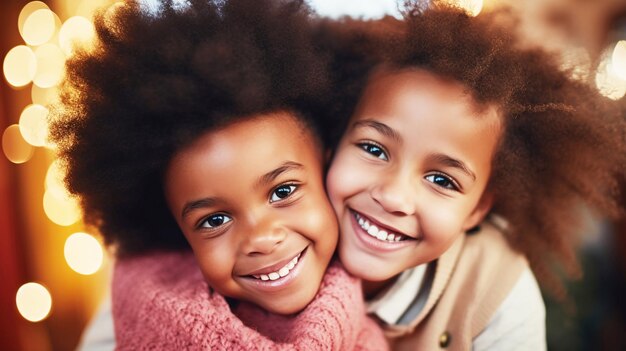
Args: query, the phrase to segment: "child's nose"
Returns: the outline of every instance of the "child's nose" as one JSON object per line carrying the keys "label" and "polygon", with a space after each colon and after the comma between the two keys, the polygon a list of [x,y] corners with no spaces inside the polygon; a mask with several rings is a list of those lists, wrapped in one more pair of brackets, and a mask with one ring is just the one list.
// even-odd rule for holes
{"label": "child's nose", "polygon": [[392,174],[381,180],[371,191],[371,196],[375,202],[379,204],[386,212],[392,213],[398,215],[413,215],[415,212],[415,195],[413,191],[414,186],[411,181],[411,177],[405,176],[398,174]]}
{"label": "child's nose", "polygon": [[259,223],[254,227],[252,227],[243,244],[243,250],[246,255],[262,255],[271,253],[284,241],[287,235],[287,229],[276,223],[269,223],[263,224]]}

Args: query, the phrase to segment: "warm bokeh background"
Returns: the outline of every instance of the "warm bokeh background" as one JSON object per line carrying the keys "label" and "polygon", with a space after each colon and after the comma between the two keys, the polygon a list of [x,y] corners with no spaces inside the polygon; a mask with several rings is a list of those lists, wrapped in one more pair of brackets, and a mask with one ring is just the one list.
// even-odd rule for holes
{"label": "warm bokeh background", "polygon": [[[0,54],[3,59],[3,77],[0,86],[0,133],[2,137],[2,151],[0,155],[0,350],[74,350],[79,343],[81,332],[107,293],[111,261],[97,236],[82,225],[76,201],[65,194],[54,159],[54,153],[45,140],[47,105],[55,100],[57,83],[62,79],[64,60],[72,54],[72,45],[89,45],[93,35],[91,17],[97,8],[112,4],[116,0],[52,0],[44,1],[0,0]],[[622,0],[483,0],[449,0],[460,3],[475,15],[509,4],[522,18],[520,26],[530,45],[543,45],[562,54],[564,65],[576,68],[577,77],[597,86],[603,94],[621,104],[626,104],[626,2]],[[548,341],[551,350],[626,350],[626,220],[610,223],[599,220],[589,220],[595,225],[586,230],[580,255],[584,272],[582,280],[570,284],[571,299],[559,304],[546,295],[548,310]],[[311,4],[323,14],[335,16],[346,13],[362,16],[377,16],[383,11],[394,13],[396,9],[395,0],[310,0]],[[152,3],[159,0],[143,0]]]}

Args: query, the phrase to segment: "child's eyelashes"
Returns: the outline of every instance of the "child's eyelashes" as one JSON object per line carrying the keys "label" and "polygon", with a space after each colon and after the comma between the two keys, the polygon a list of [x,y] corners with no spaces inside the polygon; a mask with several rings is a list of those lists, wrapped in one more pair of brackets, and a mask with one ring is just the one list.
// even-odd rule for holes
{"label": "child's eyelashes", "polygon": [[386,161],[388,161],[388,155],[384,148],[380,145],[376,143],[369,141],[365,141],[367,142],[361,142],[356,144],[356,145],[367,153],[379,159]]}
{"label": "child's eyelashes", "polygon": [[199,222],[198,228],[203,229],[209,229],[213,230],[218,228],[232,221],[231,217],[225,214],[218,213],[216,214],[212,214],[206,217]]}
{"label": "child's eyelashes", "polygon": [[461,189],[456,182],[450,177],[441,173],[433,173],[425,177],[426,180],[440,187],[449,190],[458,191]]}
{"label": "child's eyelashes", "polygon": [[274,203],[279,202],[285,200],[289,198],[297,191],[299,186],[296,184],[282,184],[272,190],[269,201],[270,203]]}

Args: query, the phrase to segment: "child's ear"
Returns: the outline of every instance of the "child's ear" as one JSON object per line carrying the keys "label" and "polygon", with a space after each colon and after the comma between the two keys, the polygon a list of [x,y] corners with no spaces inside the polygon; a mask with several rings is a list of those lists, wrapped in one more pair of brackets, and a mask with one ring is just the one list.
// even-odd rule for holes
{"label": "child's ear", "polygon": [[488,191],[484,191],[478,203],[472,213],[468,217],[465,222],[463,226],[464,231],[476,226],[484,219],[491,209],[494,201],[494,197],[492,193]]}

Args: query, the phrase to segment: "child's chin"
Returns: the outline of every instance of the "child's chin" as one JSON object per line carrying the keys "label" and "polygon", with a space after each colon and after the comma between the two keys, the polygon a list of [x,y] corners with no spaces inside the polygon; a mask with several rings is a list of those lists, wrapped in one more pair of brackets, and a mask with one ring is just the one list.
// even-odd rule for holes
{"label": "child's chin", "polygon": [[269,312],[284,315],[288,315],[300,312],[308,306],[315,297],[317,293],[317,289],[315,290],[311,289],[311,291],[299,291],[298,293],[287,296],[277,296],[274,298],[269,300],[263,301],[262,307]]}
{"label": "child's chin", "polygon": [[393,272],[388,269],[375,267],[371,263],[373,259],[367,260],[355,258],[354,249],[348,249],[345,254],[340,250],[340,260],[347,271],[352,275],[362,280],[374,282],[385,281],[400,273],[397,272]]}
{"label": "child's chin", "polygon": [[272,301],[265,301],[261,306],[266,310],[271,313],[283,315],[288,315],[295,314],[302,311],[313,299],[314,295],[309,298],[300,297],[285,298],[275,299]]}

